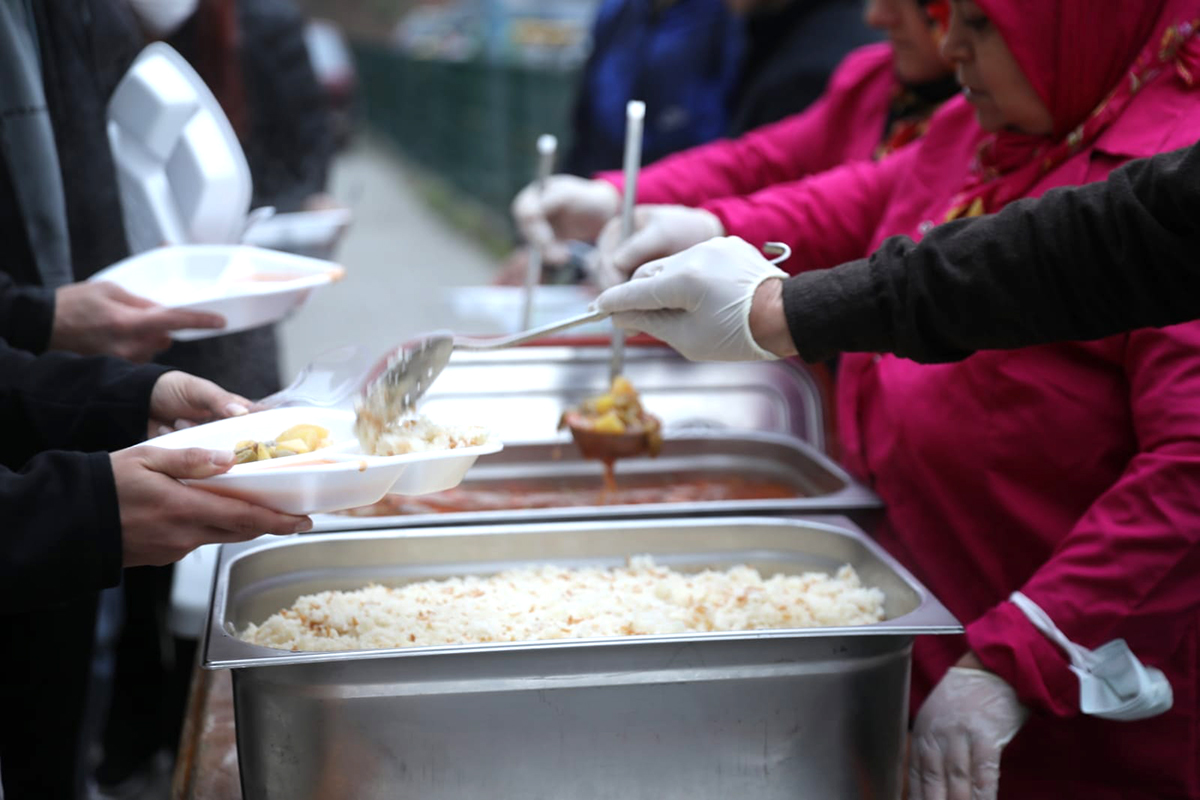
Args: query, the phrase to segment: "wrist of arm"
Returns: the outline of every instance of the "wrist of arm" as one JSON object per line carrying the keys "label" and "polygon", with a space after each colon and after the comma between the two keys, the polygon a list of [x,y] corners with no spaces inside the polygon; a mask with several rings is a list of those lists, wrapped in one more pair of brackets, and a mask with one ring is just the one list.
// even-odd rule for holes
{"label": "wrist of arm", "polygon": [[764,349],[780,357],[797,355],[797,348],[792,339],[783,307],[783,280],[776,278],[770,278],[760,283],[755,292],[750,311],[749,320],[750,331],[756,343]]}

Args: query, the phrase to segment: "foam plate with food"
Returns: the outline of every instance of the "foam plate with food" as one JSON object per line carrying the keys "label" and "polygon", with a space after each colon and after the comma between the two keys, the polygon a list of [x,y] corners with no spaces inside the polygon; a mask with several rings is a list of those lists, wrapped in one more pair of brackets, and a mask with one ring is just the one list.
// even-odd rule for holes
{"label": "foam plate with food", "polygon": [[144,445],[178,449],[193,447],[236,451],[239,462],[226,473],[188,483],[216,493],[245,499],[283,512],[298,514],[326,513],[377,502],[389,493],[417,495],[441,491],[458,485],[479,456],[499,451],[503,446],[484,429],[472,426],[441,425],[423,418],[407,421],[388,433],[384,451],[397,455],[375,455],[364,452],[355,433],[355,413],[349,410],[312,407],[289,407],[273,409],[180,430],[147,441]]}
{"label": "foam plate with food", "polygon": [[345,271],[332,262],[243,245],[177,245],[154,249],[121,261],[94,275],[89,280],[113,282],[125,290],[166,307],[213,312],[225,317],[226,327],[216,330],[181,330],[172,335],[178,340],[194,340],[245,330],[280,321],[301,307],[313,290],[340,279]]}

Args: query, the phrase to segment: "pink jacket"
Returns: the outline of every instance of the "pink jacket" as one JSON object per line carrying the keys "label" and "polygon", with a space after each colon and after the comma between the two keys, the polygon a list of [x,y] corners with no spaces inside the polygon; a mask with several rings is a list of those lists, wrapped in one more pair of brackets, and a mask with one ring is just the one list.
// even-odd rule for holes
{"label": "pink jacket", "polygon": [[[1035,713],[1003,754],[1000,798],[1119,800],[1200,797],[1200,434],[1200,324],[1149,329],[1098,341],[978,354],[960,363],[929,366],[890,356],[852,355],[843,360],[838,379],[838,419],[845,461],[853,473],[870,481],[888,505],[888,524],[879,541],[927,583],[967,627],[966,637],[929,637],[916,643],[913,710],[968,647],[1011,685]],[[1042,607],[1071,640],[1090,648],[1121,637],[1144,662],[1162,669],[1174,689],[1174,707],[1162,716],[1132,723],[1079,716],[1079,686],[1066,658],[1005,599],[1018,589]],[[1200,96],[1181,88],[1141,95],[1092,146],[1056,167],[1027,193],[1035,197],[1055,186],[1094,182],[1131,157],[1188,145],[1200,138]],[[945,149],[918,153],[869,245],[874,248],[888,234],[922,235],[923,224],[942,219],[961,180],[945,167]],[[939,146],[932,130],[919,148]]]}
{"label": "pink jacket", "polygon": [[[960,96],[944,103],[933,116],[926,134],[918,141],[879,161],[857,161],[796,181],[774,185],[746,195],[713,198],[698,205],[719,217],[728,235],[740,236],[758,247],[768,241],[783,241],[792,246],[793,256],[782,266],[790,272],[829,267],[859,258],[869,252],[895,206],[932,205],[947,184],[958,185],[966,180],[971,160],[984,134],[975,121],[973,109]],[[704,184],[705,176],[695,175],[693,181]]]}
{"label": "pink jacket", "polygon": [[[836,412],[845,462],[853,474],[870,482],[887,503],[888,521],[878,540],[929,586],[967,626],[966,636],[921,638],[915,647],[913,713],[951,665],[969,649],[1010,684],[1034,713],[1003,755],[1000,797],[1026,800],[1200,798],[1200,323],[1091,341],[977,355],[957,364],[925,366],[891,356],[851,355],[842,360]],[[701,204],[722,219],[727,231],[755,243],[782,239],[793,246],[793,270],[829,266],[867,254],[889,235],[919,236],[948,213],[984,137],[965,102],[954,99],[940,109],[922,141],[878,163],[862,162],[744,197],[713,198]],[[1133,723],[1080,716],[1078,682],[1063,655],[1006,598],[1018,589],[1039,604],[1071,639],[1089,648],[1123,637],[1143,662],[1163,670],[1174,689],[1174,707],[1162,716]],[[1053,187],[1098,181],[1128,159],[1193,144],[1200,136],[1200,96],[1177,81],[1137,95],[1096,141],[1044,174],[1026,194],[1035,197]],[[691,182],[708,186],[708,176],[694,173]]]}
{"label": "pink jacket", "polygon": [[[694,206],[713,198],[747,194],[774,184],[790,181],[853,161],[869,161],[879,143],[885,125],[889,102],[897,83],[893,75],[891,45],[875,44],[855,49],[837,67],[824,94],[805,111],[751,132],[735,140],[721,140],[664,158],[639,174],[637,202],[644,204],[681,204]],[[619,170],[596,175],[623,189],[623,178]]]}

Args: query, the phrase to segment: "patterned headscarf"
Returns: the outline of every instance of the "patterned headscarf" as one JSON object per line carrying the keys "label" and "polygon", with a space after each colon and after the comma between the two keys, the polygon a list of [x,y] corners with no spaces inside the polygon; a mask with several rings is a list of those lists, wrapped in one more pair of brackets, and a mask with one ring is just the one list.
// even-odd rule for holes
{"label": "patterned headscarf", "polygon": [[1075,154],[1095,144],[1097,138],[1119,118],[1135,96],[1177,80],[1192,88],[1200,65],[1200,0],[1105,0],[1104,21],[1097,20],[1095,0],[975,0],[1003,37],[1016,61],[1054,119],[1054,133],[1044,137],[1003,130],[987,138],[981,146],[968,183],[953,201],[947,219],[990,213],[1023,196],[1046,174]]}

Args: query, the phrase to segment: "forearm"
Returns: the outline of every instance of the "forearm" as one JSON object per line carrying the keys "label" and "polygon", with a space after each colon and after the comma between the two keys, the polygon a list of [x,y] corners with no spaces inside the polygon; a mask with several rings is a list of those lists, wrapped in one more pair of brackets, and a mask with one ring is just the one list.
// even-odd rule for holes
{"label": "forearm", "polygon": [[0,518],[6,521],[0,528],[0,606],[5,614],[31,610],[42,604],[61,601],[66,595],[87,593],[118,584],[122,562],[121,527],[110,460],[106,454],[50,452],[37,456],[19,473],[0,469]]}
{"label": "forearm", "polygon": [[1200,205],[1200,151],[1196,147],[1125,165],[1104,183],[1050,192],[1042,199],[1017,202],[994,216],[936,227],[919,245],[903,237],[890,238],[873,256],[823,273],[803,275],[791,280],[785,292],[788,323],[802,357],[816,361],[842,351],[892,352],[924,363],[960,359],[977,350],[1021,347],[1053,341],[1090,339],[1141,327],[1166,325],[1200,317],[1200,269],[1196,263],[1196,246],[1200,241],[1200,221],[1193,211]]}
{"label": "forearm", "polygon": [[5,462],[11,466],[22,463],[45,449],[108,450],[121,448],[145,439],[151,392],[158,378],[169,369],[155,365],[138,366],[118,359],[99,357],[83,358],[60,352],[36,357],[0,343],[0,413],[10,427],[9,443],[5,450]]}
{"label": "forearm", "polygon": [[758,345],[764,349],[780,357],[796,356],[797,351],[788,328],[783,306],[783,280],[772,279],[763,281],[756,290],[752,303],[749,318],[749,323],[751,334]]}

